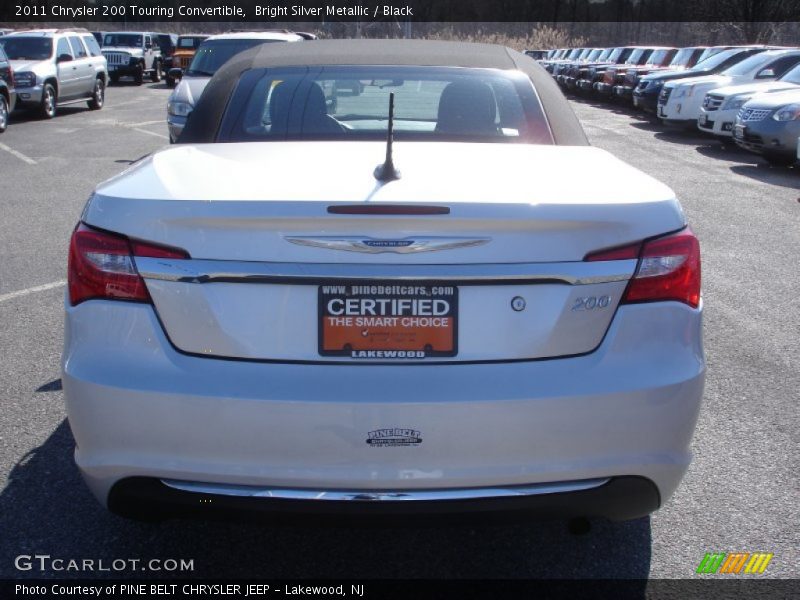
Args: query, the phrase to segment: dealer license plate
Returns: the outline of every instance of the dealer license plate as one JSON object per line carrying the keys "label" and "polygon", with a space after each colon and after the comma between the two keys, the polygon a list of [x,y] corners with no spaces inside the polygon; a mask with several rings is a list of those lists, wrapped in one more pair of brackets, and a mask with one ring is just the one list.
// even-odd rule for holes
{"label": "dealer license plate", "polygon": [[407,282],[361,282],[342,285],[323,285],[318,288],[319,329],[318,334],[319,354],[323,356],[336,356],[357,359],[394,360],[424,359],[434,357],[452,357],[457,355],[458,287],[450,285],[436,285]]}

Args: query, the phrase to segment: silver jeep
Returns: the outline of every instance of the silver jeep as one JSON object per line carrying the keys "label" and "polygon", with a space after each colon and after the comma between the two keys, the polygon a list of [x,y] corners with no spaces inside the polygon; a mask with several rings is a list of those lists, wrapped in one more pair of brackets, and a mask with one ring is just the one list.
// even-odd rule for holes
{"label": "silver jeep", "polygon": [[0,44],[9,58],[13,70],[17,93],[17,107],[37,109],[44,118],[54,118],[58,106],[86,101],[92,110],[102,109],[108,76],[106,61],[95,39],[89,31],[82,29],[42,29],[16,32],[0,37]]}

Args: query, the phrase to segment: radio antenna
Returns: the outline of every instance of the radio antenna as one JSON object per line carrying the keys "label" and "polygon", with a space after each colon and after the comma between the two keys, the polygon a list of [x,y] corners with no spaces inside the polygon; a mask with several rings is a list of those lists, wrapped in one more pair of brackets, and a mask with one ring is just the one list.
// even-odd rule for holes
{"label": "radio antenna", "polygon": [[393,141],[394,119],[394,99],[395,95],[393,92],[389,94],[389,111],[387,133],[387,141],[385,162],[377,167],[374,172],[374,177],[381,182],[386,183],[400,179],[401,175],[394,165],[393,160]]}

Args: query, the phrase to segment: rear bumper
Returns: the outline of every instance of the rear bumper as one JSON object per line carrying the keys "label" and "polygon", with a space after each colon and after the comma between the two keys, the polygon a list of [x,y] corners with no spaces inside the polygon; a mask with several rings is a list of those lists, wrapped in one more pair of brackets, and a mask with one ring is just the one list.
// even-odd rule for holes
{"label": "rear bumper", "polygon": [[336,522],[354,519],[361,524],[366,520],[390,518],[434,518],[437,522],[444,516],[495,519],[538,517],[603,517],[615,520],[624,520],[642,517],[658,509],[660,505],[658,489],[652,481],[642,477],[621,477],[583,482],[571,482],[576,489],[571,490],[565,483],[563,491],[552,491],[557,486],[542,486],[541,493],[534,488],[511,489],[507,495],[487,496],[481,488],[439,490],[435,499],[428,499],[424,492],[418,496],[412,493],[355,494],[348,498],[327,499],[325,491],[301,491],[295,498],[288,494],[273,496],[274,490],[232,488],[225,486],[207,486],[139,477],[125,479],[115,484],[110,493],[109,506],[112,511],[123,516],[153,518],[221,516],[236,516],[275,517],[281,520],[298,516],[306,524],[309,518]]}
{"label": "rear bumper", "polygon": [[[344,365],[265,363],[194,357],[179,353],[169,344],[151,306],[109,301],[90,301],[67,309],[62,377],[68,414],[77,445],[76,461],[94,495],[104,504],[117,483],[133,477],[224,485],[317,490],[409,491],[519,486],[636,476],[652,481],[662,503],[674,492],[690,461],[690,444],[702,396],[705,369],[701,337],[701,311],[674,302],[621,306],[601,346],[590,354],[572,358],[509,363],[436,365]],[[370,433],[385,428],[411,428],[422,442],[396,446],[378,446],[367,443]],[[641,515],[639,508],[618,514]]]}

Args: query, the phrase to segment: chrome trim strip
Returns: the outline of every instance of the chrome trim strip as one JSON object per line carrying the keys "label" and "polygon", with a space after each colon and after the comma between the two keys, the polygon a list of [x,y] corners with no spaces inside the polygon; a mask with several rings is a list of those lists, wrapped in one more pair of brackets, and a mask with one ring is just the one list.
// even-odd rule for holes
{"label": "chrome trim strip", "polygon": [[367,502],[475,500],[494,498],[519,497],[579,491],[599,487],[610,481],[610,477],[576,481],[544,483],[515,486],[480,488],[403,490],[399,491],[381,490],[321,490],[278,488],[268,488],[257,486],[236,485],[190,482],[166,479],[161,480],[163,484],[171,488],[187,492],[199,494],[296,500],[346,501]]}
{"label": "chrome trim strip", "polygon": [[547,263],[479,264],[381,264],[287,263],[165,259],[137,257],[135,261],[139,273],[146,279],[191,283],[228,282],[257,283],[303,283],[316,284],[322,281],[382,280],[456,282],[470,283],[555,281],[575,285],[581,285],[625,281],[631,278],[637,265],[637,260]]}
{"label": "chrome trim strip", "polygon": [[458,238],[436,237],[422,237],[395,239],[378,239],[365,236],[355,237],[323,237],[285,237],[286,241],[298,245],[326,249],[374,254],[385,253],[410,254],[480,246],[489,242],[489,238]]}

